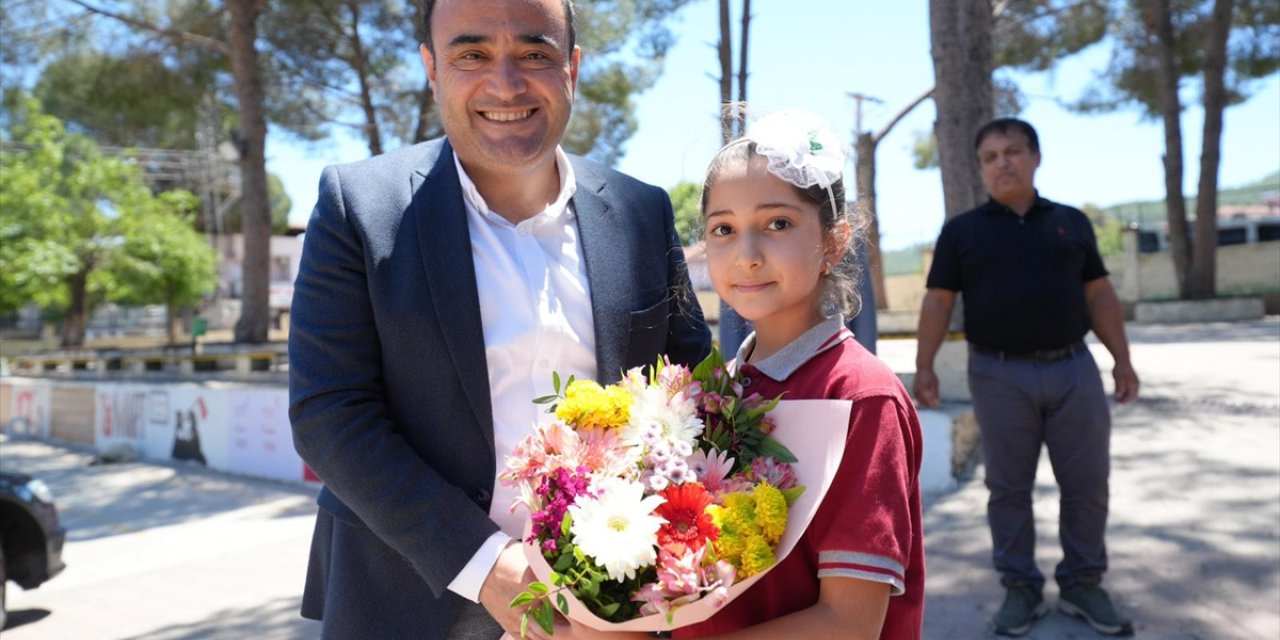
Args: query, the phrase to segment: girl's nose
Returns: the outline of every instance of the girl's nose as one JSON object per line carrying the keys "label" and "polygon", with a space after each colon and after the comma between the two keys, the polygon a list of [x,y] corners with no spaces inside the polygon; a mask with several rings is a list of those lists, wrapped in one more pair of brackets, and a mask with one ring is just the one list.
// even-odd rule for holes
{"label": "girl's nose", "polygon": [[760,266],[762,263],[762,256],[758,240],[751,234],[745,232],[741,234],[735,258],[735,266],[741,269],[748,269]]}

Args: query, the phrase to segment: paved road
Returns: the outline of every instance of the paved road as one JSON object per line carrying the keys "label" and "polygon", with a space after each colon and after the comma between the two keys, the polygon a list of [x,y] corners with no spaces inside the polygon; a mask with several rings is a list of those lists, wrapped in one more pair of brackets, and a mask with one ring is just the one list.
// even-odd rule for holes
{"label": "paved road", "polygon": [[[1143,398],[1133,405],[1115,407],[1112,447],[1111,508],[1108,537],[1111,570],[1106,581],[1120,605],[1132,615],[1139,638],[1191,640],[1275,640],[1280,637],[1280,317],[1252,323],[1129,327],[1133,359],[1143,382]],[[985,524],[985,493],[979,466],[975,478],[948,494],[930,497],[925,516],[928,581],[925,638],[992,638],[988,623],[1004,595],[990,566],[990,540]],[[1057,537],[1058,494],[1046,456],[1042,456],[1035,497],[1039,565],[1048,576],[1062,556]],[[1098,638],[1084,623],[1056,612],[1036,625],[1027,637],[1032,640]],[[894,343],[881,350],[899,371],[910,371],[915,352],[913,343]],[[1109,389],[1111,359],[1100,345],[1091,344]],[[1056,586],[1048,585],[1045,597],[1056,603]]]}
{"label": "paved road", "polygon": [[[1254,323],[1130,327],[1135,362],[1144,382],[1144,400],[1114,410],[1112,510],[1109,532],[1112,569],[1107,579],[1120,604],[1134,616],[1139,637],[1156,639],[1273,640],[1280,637],[1280,317]],[[0,465],[38,474],[53,487],[69,530],[66,573],[37,590],[26,593],[11,585],[11,625],[3,640],[317,638],[316,625],[295,615],[313,514],[314,489],[212,473],[193,467],[135,463],[89,467],[89,453],[36,442],[0,440]],[[944,494],[929,496],[925,516],[928,578],[925,638],[950,640],[990,637],[988,622],[1002,595],[989,565],[989,540],[984,521],[986,492],[978,475]],[[1047,462],[1041,465],[1036,500],[1041,567],[1048,573],[1061,556],[1056,541],[1057,494]],[[1060,640],[1097,637],[1084,624],[1056,613],[1034,627],[1030,640]],[[881,342],[881,353],[896,369],[908,371],[914,356],[912,342]],[[1099,345],[1093,345],[1106,376],[1111,362]]]}
{"label": "paved road", "polygon": [[90,452],[34,442],[0,439],[0,465],[39,476],[52,488],[69,537],[63,554],[68,566],[64,573],[37,589],[27,592],[9,583],[9,622],[3,640],[244,640],[305,639],[318,637],[317,625],[296,615],[314,512],[314,488],[213,473],[194,466],[137,463],[89,466]]}

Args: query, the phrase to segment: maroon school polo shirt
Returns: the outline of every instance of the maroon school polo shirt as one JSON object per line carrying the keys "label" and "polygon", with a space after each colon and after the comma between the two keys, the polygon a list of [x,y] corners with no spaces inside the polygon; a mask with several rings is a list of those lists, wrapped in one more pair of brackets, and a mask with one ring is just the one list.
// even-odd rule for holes
{"label": "maroon school polo shirt", "polygon": [[[834,577],[862,579],[890,584],[891,596],[881,639],[913,640],[921,637],[924,597],[924,557],[921,508],[918,478],[921,461],[921,430],[915,408],[900,381],[887,366],[857,343],[838,317],[829,319],[762,362],[741,366],[749,391],[772,397],[785,392],[784,399],[847,399],[853,402],[844,456],[831,486],[809,526],[790,555],[745,592],[705,622],[675,631],[676,638],[693,638],[737,630],[811,607],[817,602],[821,579]],[[749,354],[754,342],[749,339],[738,355]]]}

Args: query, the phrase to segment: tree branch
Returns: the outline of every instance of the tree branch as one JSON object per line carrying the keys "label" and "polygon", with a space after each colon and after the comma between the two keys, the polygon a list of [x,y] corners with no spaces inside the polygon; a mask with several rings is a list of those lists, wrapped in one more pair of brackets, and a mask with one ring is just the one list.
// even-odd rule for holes
{"label": "tree branch", "polygon": [[161,35],[175,42],[194,44],[230,57],[230,46],[226,43],[210,37],[177,29],[162,27],[128,16],[103,9],[80,0],[66,0],[92,13],[118,21],[133,27]]}
{"label": "tree branch", "polygon": [[933,96],[936,87],[931,87],[903,108],[873,137],[873,143],[878,144],[891,130],[898,122],[923,101]]}

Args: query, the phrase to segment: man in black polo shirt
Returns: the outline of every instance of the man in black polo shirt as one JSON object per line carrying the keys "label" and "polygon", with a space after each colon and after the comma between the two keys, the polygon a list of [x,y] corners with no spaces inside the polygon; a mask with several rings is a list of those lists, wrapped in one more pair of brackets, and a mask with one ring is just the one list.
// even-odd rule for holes
{"label": "man in black polo shirt", "polygon": [[1091,328],[1114,358],[1115,400],[1124,403],[1137,397],[1139,381],[1130,361],[1121,305],[1106,275],[1089,219],[1077,209],[1040,198],[1033,183],[1040,160],[1038,137],[1031,124],[1006,117],[982,126],[975,139],[983,181],[991,200],[947,222],[938,238],[919,324],[914,395],[923,406],[936,407],[940,398],[933,362],[947,329],[957,293],[963,293],[964,327],[969,346],[969,385],[982,438],[994,563],[1008,594],[993,620],[997,634],[1020,636],[1050,609],[1041,595],[1045,578],[1035,564],[1032,493],[1042,443],[1046,447],[1061,491],[1060,536],[1065,557],[1055,570],[1061,611],[1084,618],[1095,630],[1107,634],[1131,634],[1132,624],[1117,612],[1099,582],[1107,564],[1104,536],[1108,507],[1110,414],[1099,371],[1083,339]]}

